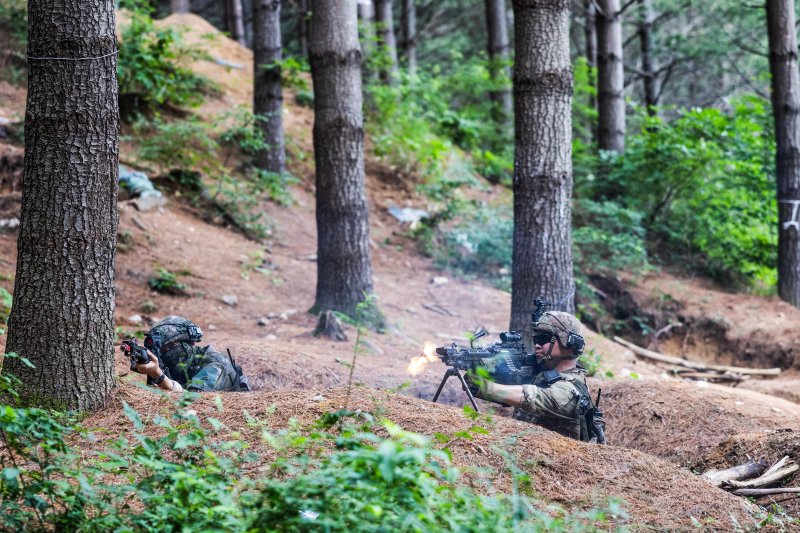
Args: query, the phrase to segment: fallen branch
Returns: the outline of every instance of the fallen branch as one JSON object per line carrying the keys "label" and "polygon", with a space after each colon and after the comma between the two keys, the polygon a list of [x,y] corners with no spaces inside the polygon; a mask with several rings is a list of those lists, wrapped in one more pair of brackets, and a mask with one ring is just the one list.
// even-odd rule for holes
{"label": "fallen branch", "polygon": [[698,379],[704,379],[720,381],[739,382],[748,380],[751,376],[745,376],[728,373],[702,372],[693,371],[692,369],[686,369],[689,371],[673,371],[673,373],[683,378]]}
{"label": "fallen branch", "polygon": [[709,470],[701,475],[716,486],[720,486],[725,482],[750,478],[761,475],[767,467],[767,464],[763,462],[748,461],[747,463],[723,470]]}
{"label": "fallen branch", "polygon": [[665,363],[672,364],[699,370],[710,370],[722,372],[728,372],[749,375],[776,376],[781,373],[781,368],[758,369],[721,365],[706,364],[688,360],[688,359],[665,355],[642,348],[614,335],[613,340],[618,343],[630,349],[637,355],[649,359]]}
{"label": "fallen branch", "polygon": [[738,489],[732,492],[732,494],[743,496],[760,496],[777,494],[792,493],[800,493],[800,488],[769,488],[765,489]]}
{"label": "fallen branch", "polygon": [[453,314],[448,310],[444,308],[438,304],[432,304],[422,303],[422,307],[431,311],[435,312],[444,316],[453,316]]}
{"label": "fallen branch", "polygon": [[753,488],[766,486],[777,482],[800,469],[800,466],[792,462],[783,468],[782,468],[763,475],[757,478],[744,481],[731,480],[724,483],[730,487],[743,488]]}

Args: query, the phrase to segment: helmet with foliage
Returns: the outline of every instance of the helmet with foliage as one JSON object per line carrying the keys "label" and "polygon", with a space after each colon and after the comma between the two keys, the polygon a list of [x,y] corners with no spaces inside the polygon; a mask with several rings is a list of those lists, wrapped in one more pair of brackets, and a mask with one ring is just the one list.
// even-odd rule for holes
{"label": "helmet with foliage", "polygon": [[552,311],[548,311],[541,317],[539,321],[533,324],[533,335],[544,334],[549,334],[555,336],[562,347],[571,349],[576,356],[582,353],[585,345],[585,341],[582,335],[582,326],[579,320],[574,316],[566,312]]}
{"label": "helmet with foliage", "polygon": [[184,360],[192,354],[194,343],[201,340],[203,333],[201,329],[189,320],[179,316],[171,315],[156,323],[147,333],[145,339],[145,346],[152,351],[157,351],[167,365],[171,366],[171,364],[180,360]]}

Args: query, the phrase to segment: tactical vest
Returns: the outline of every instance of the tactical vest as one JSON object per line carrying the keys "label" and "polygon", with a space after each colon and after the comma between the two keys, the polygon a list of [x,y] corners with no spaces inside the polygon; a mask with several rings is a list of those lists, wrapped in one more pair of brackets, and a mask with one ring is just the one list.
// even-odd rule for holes
{"label": "tactical vest", "polygon": [[569,382],[573,389],[573,398],[568,405],[566,411],[540,410],[535,413],[526,412],[519,408],[515,408],[512,416],[516,419],[536,424],[573,439],[589,442],[595,435],[594,427],[592,423],[595,412],[595,408],[582,373],[578,372],[569,372],[561,373],[553,370],[538,373],[531,384],[542,389],[547,389],[557,382],[564,381]]}

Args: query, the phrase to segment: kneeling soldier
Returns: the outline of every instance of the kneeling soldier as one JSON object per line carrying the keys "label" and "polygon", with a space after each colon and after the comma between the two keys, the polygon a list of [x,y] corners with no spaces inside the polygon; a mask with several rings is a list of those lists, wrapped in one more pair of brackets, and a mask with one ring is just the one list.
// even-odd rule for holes
{"label": "kneeling soldier", "polygon": [[580,321],[572,315],[562,312],[547,312],[533,325],[532,338],[537,365],[537,371],[530,385],[505,385],[494,383],[471,374],[467,374],[467,380],[473,393],[476,397],[513,406],[515,419],[531,422],[577,440],[605,443],[604,429],[605,425],[600,411],[593,403],[587,387],[584,368],[577,364],[577,359],[582,352],[585,344]]}

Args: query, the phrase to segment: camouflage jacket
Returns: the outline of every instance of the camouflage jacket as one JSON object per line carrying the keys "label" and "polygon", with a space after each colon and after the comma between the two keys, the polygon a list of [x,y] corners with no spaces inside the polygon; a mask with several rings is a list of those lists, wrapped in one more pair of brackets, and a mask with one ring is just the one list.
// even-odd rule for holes
{"label": "camouflage jacket", "polygon": [[532,384],[522,386],[524,399],[521,405],[515,408],[512,416],[516,419],[531,422],[571,438],[588,441],[590,437],[587,432],[584,416],[591,404],[584,370],[577,367],[569,371],[560,373],[555,371],[541,372],[535,376]]}
{"label": "camouflage jacket", "polygon": [[195,346],[193,352],[189,359],[178,364],[176,368],[170,368],[170,377],[181,384],[185,389],[208,392],[215,391],[235,391],[236,373],[228,357],[215,350],[212,345],[203,347]]}

